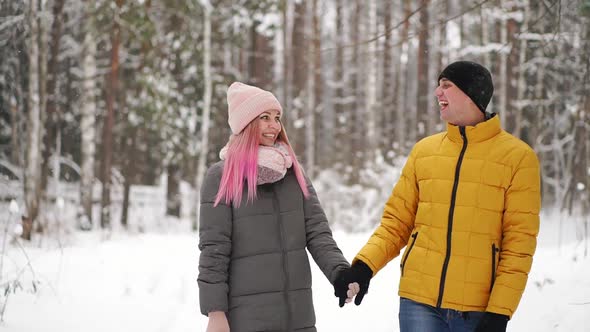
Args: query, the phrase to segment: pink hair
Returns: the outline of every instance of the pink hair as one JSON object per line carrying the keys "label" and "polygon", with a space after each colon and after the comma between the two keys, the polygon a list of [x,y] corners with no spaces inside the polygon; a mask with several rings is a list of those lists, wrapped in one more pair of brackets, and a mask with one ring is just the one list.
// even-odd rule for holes
{"label": "pink hair", "polygon": [[[251,122],[237,135],[232,136],[229,142],[221,180],[214,206],[216,206],[222,201],[228,205],[233,202],[234,206],[239,207],[242,200],[242,194],[245,181],[248,188],[248,201],[254,201],[257,194],[257,170],[259,138],[259,128],[258,121],[255,120]],[[302,169],[290,144],[284,127],[281,125],[282,129],[277,138],[277,141],[284,143],[293,162],[293,167],[298,183],[305,198],[309,198],[309,193],[303,173]]]}

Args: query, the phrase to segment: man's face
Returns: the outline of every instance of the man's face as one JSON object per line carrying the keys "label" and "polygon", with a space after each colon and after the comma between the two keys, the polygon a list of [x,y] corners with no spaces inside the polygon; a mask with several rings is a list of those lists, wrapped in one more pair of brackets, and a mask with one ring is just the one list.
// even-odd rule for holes
{"label": "man's face", "polygon": [[484,115],[468,96],[465,93],[449,80],[445,78],[441,78],[439,85],[435,90],[435,94],[440,108],[440,118],[446,122],[459,126],[473,126],[485,120]]}

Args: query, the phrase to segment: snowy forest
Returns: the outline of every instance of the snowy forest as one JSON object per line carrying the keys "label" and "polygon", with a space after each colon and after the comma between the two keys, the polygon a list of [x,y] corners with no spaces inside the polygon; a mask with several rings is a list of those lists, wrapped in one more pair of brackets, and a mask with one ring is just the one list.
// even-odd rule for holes
{"label": "snowy forest", "polygon": [[[195,307],[199,186],[207,167],[216,161],[230,134],[227,118],[226,88],[236,80],[272,91],[284,107],[283,123],[298,157],[314,184],[337,239],[349,259],[379,222],[386,201],[413,145],[423,137],[445,130],[434,94],[440,70],[455,60],[474,60],[491,69],[496,91],[488,108],[499,115],[503,129],[527,142],[537,153],[542,171],[542,208],[539,265],[534,265],[522,306],[525,313],[509,323],[517,330],[574,331],[588,326],[589,269],[587,264],[590,215],[590,0],[88,0],[0,0],[0,261],[0,331],[76,330],[84,324],[88,331],[176,331],[199,330],[206,322]],[[341,321],[330,286],[316,269],[319,328]],[[395,273],[391,268],[373,283],[388,292],[373,292],[381,317],[395,316],[393,306]],[[371,331],[392,331],[396,323],[388,325],[358,326]],[[174,317],[160,314],[155,304],[176,308]],[[341,325],[339,330],[354,330],[356,321]],[[99,314],[112,319],[89,325]],[[370,316],[370,299],[364,310]]]}
{"label": "snowy forest", "polygon": [[[490,108],[500,115],[503,127],[535,148],[542,165],[543,207],[567,214],[590,215],[590,1],[531,1],[327,0],[195,1],[179,0],[93,1],[71,0],[2,0],[0,7],[0,167],[3,207],[15,200],[25,240],[33,233],[48,231],[50,215],[68,203],[77,206],[66,226],[87,229],[129,225],[130,209],[144,195],[163,199],[163,215],[190,218],[193,230],[198,228],[194,193],[208,165],[219,159],[218,152],[228,139],[226,88],[233,81],[249,82],[274,92],[286,109],[284,122],[300,160],[311,177],[319,180],[328,213],[340,213],[342,207],[354,205],[354,211],[336,219],[352,228],[357,213],[374,215],[372,227],[377,221],[382,200],[390,191],[397,175],[388,167],[400,167],[415,141],[443,129],[433,94],[438,74],[445,65],[457,59],[475,60],[491,68],[496,89]],[[375,189],[375,194],[361,199],[330,199],[338,191],[354,197],[364,190]],[[149,191],[150,186],[165,187],[161,196]]]}

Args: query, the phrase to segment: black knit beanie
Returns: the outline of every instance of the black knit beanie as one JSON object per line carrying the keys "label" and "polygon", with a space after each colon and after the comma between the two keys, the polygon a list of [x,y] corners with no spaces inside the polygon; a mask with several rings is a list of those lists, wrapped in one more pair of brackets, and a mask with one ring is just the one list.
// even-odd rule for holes
{"label": "black knit beanie", "polygon": [[442,71],[437,80],[437,86],[440,79],[445,78],[449,80],[465,93],[485,115],[486,113],[486,108],[491,99],[494,89],[491,75],[488,69],[477,63],[469,61],[457,61],[449,65]]}

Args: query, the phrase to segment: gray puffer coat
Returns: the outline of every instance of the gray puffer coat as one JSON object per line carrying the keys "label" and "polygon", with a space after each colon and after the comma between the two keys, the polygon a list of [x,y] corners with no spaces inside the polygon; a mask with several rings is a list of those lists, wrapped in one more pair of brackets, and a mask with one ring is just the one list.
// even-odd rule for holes
{"label": "gray puffer coat", "polygon": [[316,331],[311,286],[311,271],[306,248],[332,285],[339,271],[349,266],[334,240],[325,215],[312,185],[308,180],[309,199],[304,199],[293,170],[289,169],[283,179],[271,184],[258,185],[257,198],[254,202],[246,202],[248,190],[244,190],[243,200],[239,208],[223,204],[213,207],[224,165],[222,161],[209,167],[201,189],[200,228],[200,254],[198,282],[201,312],[205,315],[213,311],[226,312],[232,332],[251,331],[290,331],[309,332]]}

